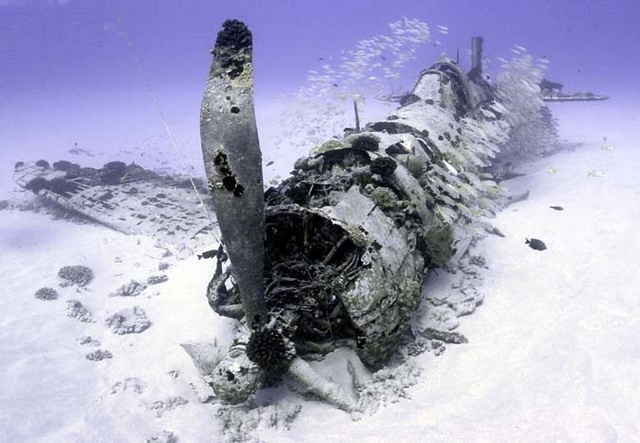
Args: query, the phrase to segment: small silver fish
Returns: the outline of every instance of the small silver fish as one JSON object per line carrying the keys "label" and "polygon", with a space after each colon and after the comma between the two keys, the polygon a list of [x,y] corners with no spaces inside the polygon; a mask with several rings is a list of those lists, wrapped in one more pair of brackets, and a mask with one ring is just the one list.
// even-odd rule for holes
{"label": "small silver fish", "polygon": [[561,206],[550,206],[550,208],[558,211],[562,211],[564,208]]}
{"label": "small silver fish", "polygon": [[529,247],[535,250],[541,251],[547,249],[547,248],[544,242],[538,239],[532,238],[530,239],[526,239],[525,244],[530,246]]}

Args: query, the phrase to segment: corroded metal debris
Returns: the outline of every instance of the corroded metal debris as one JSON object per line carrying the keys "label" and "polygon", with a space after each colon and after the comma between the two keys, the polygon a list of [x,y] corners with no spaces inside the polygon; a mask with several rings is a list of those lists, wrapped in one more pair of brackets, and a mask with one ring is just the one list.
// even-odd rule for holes
{"label": "corroded metal debris", "polygon": [[[347,411],[357,409],[357,401],[315,376],[304,360],[314,359],[341,347],[351,348],[370,369],[377,370],[389,361],[420,302],[422,282],[429,271],[464,253],[476,224],[487,230],[479,221],[494,214],[500,190],[486,169],[508,135],[510,125],[501,117],[507,110],[497,101],[494,90],[478,72],[471,78],[455,63],[444,59],[422,72],[407,99],[386,120],[374,122],[359,130],[346,130],[346,135],[312,148],[309,155],[296,161],[291,177],[256,197],[260,160],[251,99],[250,46],[246,46],[246,30],[236,22],[226,22],[214,50],[216,55],[203,102],[202,125],[204,157],[228,258],[222,249],[217,253],[218,266],[206,293],[211,307],[220,314],[247,321],[228,355],[214,371],[214,388],[233,402],[242,402],[256,387],[256,374],[283,371],[280,359],[289,365],[289,373],[314,392]],[[264,298],[265,322],[256,325],[252,303],[261,303]],[[224,379],[233,380],[232,396]]]}
{"label": "corroded metal debris", "polygon": [[264,229],[262,164],[253,101],[252,38],[250,31],[244,24],[236,20],[227,20],[219,33],[212,52],[214,56],[202,102],[200,124],[201,141],[205,167],[220,229],[227,252],[232,262],[249,326],[264,324],[267,318],[266,308],[264,303],[262,266],[264,251],[263,243]]}

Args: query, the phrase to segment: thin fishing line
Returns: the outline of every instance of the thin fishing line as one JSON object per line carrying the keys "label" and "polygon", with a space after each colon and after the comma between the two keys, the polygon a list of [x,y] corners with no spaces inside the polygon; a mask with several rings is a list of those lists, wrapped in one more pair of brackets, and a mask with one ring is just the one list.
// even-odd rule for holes
{"label": "thin fishing line", "polygon": [[[114,4],[113,0],[106,0],[117,22],[132,58],[137,68],[139,74],[154,104],[154,106],[167,134],[184,172],[187,176],[192,187],[195,192],[204,213],[213,226],[216,224],[207,208],[205,203],[191,175],[187,164],[169,125],[163,110],[151,85],[149,79],[135,50],[129,34],[126,29],[119,13]],[[216,242],[221,241],[214,231],[210,231]]]}

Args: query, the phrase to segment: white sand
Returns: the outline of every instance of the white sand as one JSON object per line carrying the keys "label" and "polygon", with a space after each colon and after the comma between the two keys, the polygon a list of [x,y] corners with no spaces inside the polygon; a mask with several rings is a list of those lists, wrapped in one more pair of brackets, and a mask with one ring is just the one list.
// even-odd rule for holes
{"label": "white sand", "polygon": [[[489,237],[474,252],[486,256],[489,268],[484,275],[485,302],[473,315],[461,319],[460,330],[471,343],[452,346],[440,357],[425,353],[415,359],[423,369],[422,381],[409,390],[410,400],[403,400],[358,421],[326,404],[302,400],[302,411],[289,430],[268,429],[258,435],[264,442],[513,441],[640,441],[640,305],[639,301],[640,237],[635,227],[640,216],[639,135],[613,101],[599,104],[574,104],[555,109],[562,122],[562,137],[586,143],[573,152],[566,152],[535,162],[523,170],[527,175],[506,183],[514,193],[530,190],[530,199],[507,208],[494,222],[507,238]],[[230,340],[233,322],[213,314],[205,300],[205,288],[215,265],[209,260],[163,258],[164,249],[145,237],[128,237],[98,226],[73,224],[30,212],[0,211],[1,274],[0,321],[0,442],[141,442],[164,430],[174,432],[181,442],[221,441],[215,405],[200,403],[189,383],[198,383],[198,374],[179,343],[215,340],[223,346]],[[43,154],[29,143],[35,138],[12,135],[12,149],[3,153],[0,198],[29,199],[29,195],[15,194],[8,178],[15,160],[58,159],[65,150],[60,143]],[[153,325],[141,334],[114,335],[103,322],[108,315],[130,306],[142,306]],[[159,274],[158,263],[169,262],[168,282],[150,287],[136,298],[109,297],[121,284]],[[65,265],[85,265],[93,269],[96,279],[84,290],[59,287],[58,269]],[[83,323],[65,316],[66,300],[78,299],[92,312],[95,323]],[[139,391],[111,393],[113,385],[133,376],[139,380]],[[43,301],[33,297],[36,289],[51,285],[60,292],[59,300]],[[114,358],[89,362],[84,355],[97,349],[109,350]],[[530,237],[542,239],[549,249],[540,253],[523,244]],[[441,274],[428,288],[447,288],[449,274]],[[99,347],[78,344],[77,339],[88,335],[102,343]],[[198,148],[189,125],[179,128],[190,137],[190,149]],[[59,128],[54,140],[65,140],[59,131],[74,133],[71,125]],[[150,149],[155,140],[129,141]],[[613,150],[602,150],[604,135]],[[102,137],[102,149],[115,136]],[[561,205],[565,211],[553,211],[549,205]],[[42,133],[36,140],[48,141]]]}

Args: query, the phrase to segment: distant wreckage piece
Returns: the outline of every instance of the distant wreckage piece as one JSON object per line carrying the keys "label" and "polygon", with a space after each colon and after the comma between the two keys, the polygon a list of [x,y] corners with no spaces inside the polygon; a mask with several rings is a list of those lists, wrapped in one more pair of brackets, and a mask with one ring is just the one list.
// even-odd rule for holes
{"label": "distant wreckage piece", "polygon": [[66,209],[80,214],[117,231],[127,234],[149,235],[168,244],[181,245],[203,238],[213,229],[212,222],[199,206],[199,201],[189,181],[161,175],[132,163],[128,165],[120,161],[109,162],[99,169],[85,167],[63,160],[50,164],[43,160],[33,163],[18,162],[15,167],[14,180],[17,184],[41,197]]}
{"label": "distant wreckage piece", "polygon": [[607,95],[596,94],[589,92],[585,92],[567,93],[562,91],[563,85],[560,83],[551,81],[547,79],[543,79],[540,85],[542,95],[542,99],[546,102],[573,102],[596,101],[603,101],[609,99]]}

